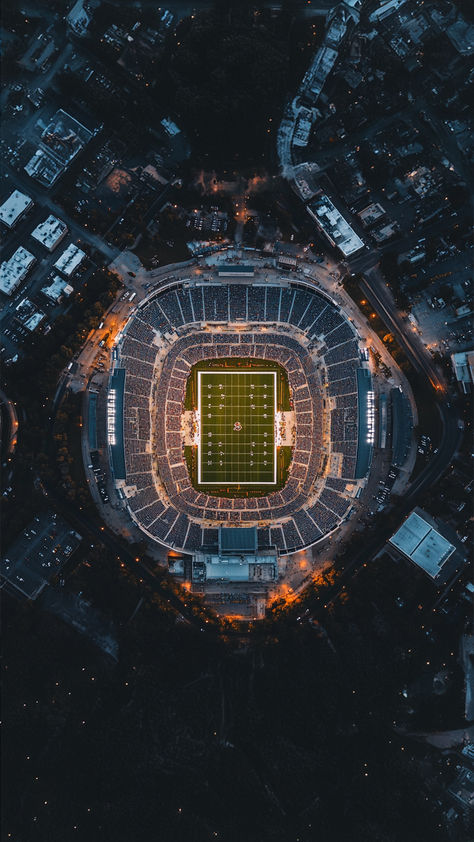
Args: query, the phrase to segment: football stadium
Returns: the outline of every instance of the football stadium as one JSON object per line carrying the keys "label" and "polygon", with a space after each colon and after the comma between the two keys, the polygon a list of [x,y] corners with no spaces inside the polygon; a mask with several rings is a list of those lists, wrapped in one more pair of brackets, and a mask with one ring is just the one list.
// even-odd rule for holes
{"label": "football stadium", "polygon": [[136,307],[118,338],[108,387],[107,430],[110,459],[117,493],[128,514],[148,539],[191,555],[227,542],[230,548],[247,543],[243,533],[255,534],[254,559],[260,558],[259,576],[264,568],[265,553],[290,554],[314,544],[333,533],[350,514],[356,497],[370,469],[374,431],[374,396],[368,363],[362,357],[356,330],[334,301],[307,279],[274,276],[270,282],[248,267],[244,277],[214,269],[185,280],[166,280]]}

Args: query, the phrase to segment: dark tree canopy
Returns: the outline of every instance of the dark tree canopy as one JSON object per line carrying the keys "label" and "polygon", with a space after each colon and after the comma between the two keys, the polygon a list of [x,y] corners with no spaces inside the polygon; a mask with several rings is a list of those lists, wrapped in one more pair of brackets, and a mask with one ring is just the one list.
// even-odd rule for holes
{"label": "dark tree canopy", "polygon": [[214,12],[201,14],[183,21],[178,28],[169,47],[169,60],[164,71],[169,81],[169,104],[176,114],[178,120],[193,141],[197,152],[203,155],[212,154],[212,160],[256,163],[267,148],[269,137],[273,139],[286,94],[288,62],[285,46],[278,40],[267,24],[261,23],[259,17],[249,26],[248,13],[221,15]]}

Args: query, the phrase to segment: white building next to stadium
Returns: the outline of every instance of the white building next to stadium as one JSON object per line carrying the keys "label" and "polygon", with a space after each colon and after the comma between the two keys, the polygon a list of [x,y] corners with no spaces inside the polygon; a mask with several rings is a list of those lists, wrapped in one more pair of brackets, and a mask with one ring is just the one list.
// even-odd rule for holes
{"label": "white building next to stadium", "polygon": [[389,544],[404,556],[415,564],[434,580],[443,579],[446,572],[444,568],[448,561],[453,559],[457,551],[457,546],[441,533],[442,526],[421,509],[417,507],[406,519],[395,533],[389,540]]}
{"label": "white building next to stadium", "polygon": [[86,256],[84,251],[74,244],[70,244],[65,250],[54,264],[54,268],[60,271],[66,277],[71,277],[81,264]]}
{"label": "white building next to stadium", "polygon": [[31,234],[32,238],[43,245],[51,253],[65,237],[68,231],[67,224],[53,215],[49,215],[46,220],[38,225]]}
{"label": "white building next to stadium", "polygon": [[69,297],[73,291],[73,287],[64,280],[60,276],[56,275],[50,284],[42,288],[41,291],[46,297],[50,301],[54,303],[59,303],[63,297]]}
{"label": "white building next to stadium", "polygon": [[337,247],[344,257],[348,257],[360,251],[364,246],[363,242],[350,225],[331,201],[328,196],[323,195],[307,205],[308,212],[316,222],[318,226],[333,246]]}
{"label": "white building next to stadium", "polygon": [[12,229],[20,219],[34,204],[32,199],[27,195],[17,190],[16,189],[0,207],[0,219],[8,228]]}
{"label": "white building next to stadium", "polygon": [[0,268],[0,291],[7,295],[11,295],[18,287],[27,275],[30,269],[35,262],[35,256],[22,247],[19,247],[10,258],[10,259],[1,263]]}

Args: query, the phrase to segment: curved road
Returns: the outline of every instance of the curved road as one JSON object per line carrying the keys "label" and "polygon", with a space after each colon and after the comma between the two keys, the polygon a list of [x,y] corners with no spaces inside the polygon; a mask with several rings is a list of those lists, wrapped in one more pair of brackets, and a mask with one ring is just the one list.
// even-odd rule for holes
{"label": "curved road", "polygon": [[17,439],[17,433],[19,424],[15,407],[4,392],[0,389],[0,404],[5,407],[5,409],[9,417],[9,432],[8,441],[3,442],[3,430],[2,433],[2,450],[5,449],[5,456],[8,457],[12,454],[15,448]]}
{"label": "curved road", "polygon": [[415,333],[406,326],[396,309],[377,266],[366,271],[366,277],[362,277],[361,286],[365,291],[366,296],[388,328],[396,337],[400,346],[416,370],[425,376],[430,381],[432,388],[444,393],[446,384],[434,363]]}
{"label": "curved road", "polygon": [[396,310],[391,296],[377,266],[366,272],[367,278],[362,278],[361,287],[388,329],[393,333],[397,341],[416,371],[426,379],[433,389],[433,401],[440,413],[442,424],[442,434],[437,453],[432,456],[428,464],[409,487],[403,501],[411,507],[421,491],[437,482],[452,460],[461,442],[463,425],[455,407],[446,402],[446,384],[433,361],[416,334],[407,327]]}

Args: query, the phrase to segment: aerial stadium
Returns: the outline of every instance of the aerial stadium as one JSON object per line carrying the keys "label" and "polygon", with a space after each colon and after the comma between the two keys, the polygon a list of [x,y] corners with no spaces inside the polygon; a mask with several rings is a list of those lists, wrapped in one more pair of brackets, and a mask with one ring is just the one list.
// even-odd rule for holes
{"label": "aerial stadium", "polygon": [[[267,555],[291,555],[328,537],[348,518],[370,468],[374,435],[374,395],[369,367],[362,355],[357,331],[335,302],[308,280],[293,275],[268,281],[248,266],[242,275],[232,266],[180,281],[170,280],[139,303],[117,340],[108,391],[107,430],[111,466],[117,493],[129,515],[147,539],[196,558],[196,580],[204,562],[198,553],[225,546],[241,560],[248,551],[261,572]],[[211,578],[213,561],[209,555],[203,577]]]}

